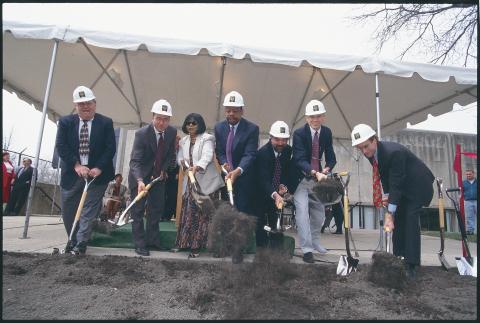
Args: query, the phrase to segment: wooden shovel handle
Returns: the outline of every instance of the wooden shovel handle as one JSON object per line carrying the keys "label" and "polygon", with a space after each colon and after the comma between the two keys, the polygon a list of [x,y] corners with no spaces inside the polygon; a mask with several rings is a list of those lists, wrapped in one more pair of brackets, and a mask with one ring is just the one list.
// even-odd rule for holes
{"label": "wooden shovel handle", "polygon": [[87,190],[83,191],[78,207],[76,212],[75,219],[73,220],[77,221],[79,220],[81,213],[83,209],[83,206],[85,202],[87,194]]}
{"label": "wooden shovel handle", "polygon": [[444,202],[443,198],[440,198],[438,202],[439,202],[439,225],[441,229],[444,229],[445,227],[445,222],[444,224],[445,218],[444,206]]}

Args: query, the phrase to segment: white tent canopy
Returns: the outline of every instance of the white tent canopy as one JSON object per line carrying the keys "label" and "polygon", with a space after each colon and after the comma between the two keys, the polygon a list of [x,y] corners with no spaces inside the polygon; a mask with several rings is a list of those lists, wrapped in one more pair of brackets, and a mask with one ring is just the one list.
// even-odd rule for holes
{"label": "white tent canopy", "polygon": [[58,46],[48,105],[48,116],[54,120],[73,111],[72,92],[77,85],[92,87],[97,98],[97,111],[113,118],[116,125],[135,128],[151,120],[150,109],[154,101],[165,97],[173,106],[173,125],[180,126],[188,112],[198,112],[204,116],[208,128],[213,128],[215,122],[223,118],[222,98],[230,90],[238,90],[246,101],[245,117],[259,125],[262,133],[267,133],[271,124],[277,120],[283,120],[295,128],[302,125],[305,104],[313,98],[320,99],[327,108],[327,123],[336,138],[348,138],[352,127],[359,123],[367,123],[376,128],[375,75],[378,74],[380,95],[380,123],[383,135],[405,127],[406,122],[415,123],[424,120],[427,114],[438,115],[448,111],[455,102],[464,105],[477,99],[477,73],[474,69],[392,61],[370,57],[324,54],[286,50],[274,50],[235,46],[228,44],[154,38],[145,36],[120,34],[54,26],[3,21],[3,87],[39,108],[44,99],[53,45],[58,40]]}

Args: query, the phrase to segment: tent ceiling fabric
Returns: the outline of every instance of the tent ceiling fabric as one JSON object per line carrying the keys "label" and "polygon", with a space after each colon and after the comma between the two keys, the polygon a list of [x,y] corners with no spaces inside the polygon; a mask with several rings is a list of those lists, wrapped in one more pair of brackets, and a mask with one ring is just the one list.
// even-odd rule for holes
{"label": "tent ceiling fabric", "polygon": [[351,128],[358,123],[367,123],[376,128],[375,72],[379,75],[380,100],[382,135],[404,128],[407,122],[415,123],[425,119],[427,114],[438,115],[449,111],[455,102],[465,106],[477,98],[477,70],[473,69],[391,61],[378,58],[244,47],[220,43],[198,42],[119,34],[61,27],[3,21],[3,87],[41,109],[44,96],[54,40],[59,40],[57,55],[48,106],[49,117],[53,119],[73,112],[72,91],[77,85],[84,85],[92,88],[97,98],[97,111],[111,117],[117,126],[136,128],[151,120],[150,109],[154,101],[164,97],[173,105],[172,125],[180,127],[187,113],[198,112],[204,116],[208,128],[212,129],[216,121],[223,118],[223,96],[231,90],[238,90],[246,101],[245,117],[258,124],[262,133],[267,134],[273,121],[282,120],[295,128],[302,126],[305,103],[314,98],[321,99],[327,110],[327,123],[336,138],[349,138]]}

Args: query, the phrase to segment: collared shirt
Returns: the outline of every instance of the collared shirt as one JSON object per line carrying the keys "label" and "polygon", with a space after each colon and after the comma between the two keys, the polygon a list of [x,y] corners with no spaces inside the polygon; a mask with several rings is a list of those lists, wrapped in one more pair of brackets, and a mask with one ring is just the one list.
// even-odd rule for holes
{"label": "collared shirt", "polygon": [[[80,155],[80,164],[83,165],[88,165],[88,155]],[[95,118],[91,118],[93,119],[87,121],[88,131],[88,141],[90,141],[90,138],[93,120]],[[81,129],[84,123],[84,120],[79,117],[79,124],[78,135],[80,139],[80,137]]]}
{"label": "collared shirt", "polygon": [[320,136],[321,127],[320,125],[319,129],[316,130],[309,126],[311,134],[312,141],[313,143],[314,136],[316,131],[318,131],[318,136]]}
{"label": "collared shirt", "polygon": [[[230,128],[233,127],[233,132],[234,136],[235,136],[239,123],[238,121],[235,125],[231,125],[231,124],[227,122],[229,126],[229,130],[230,132]],[[243,173],[243,169],[241,167],[237,167],[239,168],[241,172],[240,175],[244,174]]]}
{"label": "collared shirt", "polygon": [[158,131],[154,126],[154,130],[155,130],[157,145],[161,134],[163,134],[163,139],[165,139],[165,131]]}

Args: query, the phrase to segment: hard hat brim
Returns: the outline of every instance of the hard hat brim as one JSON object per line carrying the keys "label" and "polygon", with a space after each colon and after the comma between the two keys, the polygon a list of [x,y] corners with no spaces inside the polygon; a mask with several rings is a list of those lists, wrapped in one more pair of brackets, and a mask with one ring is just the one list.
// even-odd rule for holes
{"label": "hard hat brim", "polygon": [[74,103],[78,103],[91,101],[96,99],[94,95],[92,98],[88,98],[86,97],[80,98],[73,100]]}

